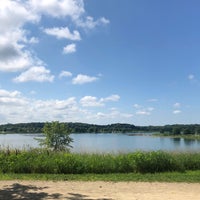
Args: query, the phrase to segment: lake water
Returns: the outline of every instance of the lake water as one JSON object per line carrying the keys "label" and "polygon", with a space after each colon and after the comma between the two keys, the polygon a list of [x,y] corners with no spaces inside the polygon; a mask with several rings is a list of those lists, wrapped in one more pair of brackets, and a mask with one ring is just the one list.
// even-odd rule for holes
{"label": "lake water", "polygon": [[[155,137],[148,135],[138,135],[132,136],[121,134],[71,134],[71,137],[75,140],[72,144],[73,147],[72,152],[87,152],[91,153],[100,152],[105,153],[132,152],[138,150],[150,151],[155,150],[178,151],[200,151],[200,141],[194,140],[182,139],[184,138],[178,139],[162,137]],[[18,148],[39,147],[38,142],[33,138],[42,137],[42,135],[36,134],[0,134],[0,146],[3,147]]]}

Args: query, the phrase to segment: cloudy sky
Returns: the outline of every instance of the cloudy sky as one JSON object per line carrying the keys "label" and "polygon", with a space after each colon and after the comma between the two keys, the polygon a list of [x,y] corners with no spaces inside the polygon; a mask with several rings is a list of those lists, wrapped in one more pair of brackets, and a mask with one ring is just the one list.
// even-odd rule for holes
{"label": "cloudy sky", "polygon": [[154,0],[67,0],[2,0],[0,7],[0,124],[9,123],[51,121],[56,120],[70,122],[82,122],[99,124],[122,123],[129,123],[137,125],[160,125],[180,123],[200,123],[200,22],[200,2],[196,0],[170,0],[166,1]]}

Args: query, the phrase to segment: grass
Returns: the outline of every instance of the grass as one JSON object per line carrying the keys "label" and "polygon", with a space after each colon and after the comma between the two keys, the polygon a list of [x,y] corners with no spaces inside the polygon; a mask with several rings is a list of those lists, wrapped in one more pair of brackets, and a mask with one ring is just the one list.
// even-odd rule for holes
{"label": "grass", "polygon": [[174,172],[154,173],[156,174],[149,173],[145,174],[137,173],[125,173],[103,174],[0,174],[0,180],[26,180],[39,181],[37,180],[46,181],[98,181],[119,182],[177,182],[182,183],[180,182],[195,183],[200,183],[200,171],[189,171],[182,173],[178,172]]}
{"label": "grass", "polygon": [[165,152],[160,151],[148,152],[138,152],[123,154],[74,154],[63,152],[54,152],[42,149],[35,149],[20,151],[18,150],[12,151],[8,149],[0,151],[0,173],[24,173],[31,174],[29,173],[50,174],[82,174],[93,173],[98,174],[121,173],[151,173],[175,171],[181,172],[187,170],[200,170],[200,154],[172,154]]}
{"label": "grass", "polygon": [[3,180],[20,179],[43,180],[75,180],[94,181],[98,180],[109,181],[145,181],[190,182],[200,182],[200,153],[172,153],[160,151],[144,152],[140,151],[131,153],[107,154],[79,154],[63,152],[55,152],[43,149],[15,150],[8,149],[0,149],[0,179]]}

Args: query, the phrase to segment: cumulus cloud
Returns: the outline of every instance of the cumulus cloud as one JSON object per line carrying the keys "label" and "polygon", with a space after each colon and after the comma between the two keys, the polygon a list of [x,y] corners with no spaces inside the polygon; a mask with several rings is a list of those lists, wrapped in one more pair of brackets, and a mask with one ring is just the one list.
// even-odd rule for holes
{"label": "cumulus cloud", "polygon": [[76,44],[73,43],[68,45],[63,48],[63,54],[70,54],[76,52]]}
{"label": "cumulus cloud", "polygon": [[[75,122],[79,121],[84,122],[95,122],[99,123],[101,120],[105,122],[117,121],[127,121],[125,120],[130,119],[134,116],[129,113],[124,113],[117,110],[117,108],[109,109],[106,112],[106,107],[104,107],[104,111],[102,111],[103,104],[104,106],[106,102],[101,101],[102,98],[99,98],[91,96],[87,96],[83,97],[78,100],[74,97],[70,97],[65,99],[50,99],[42,100],[33,98],[29,98],[17,90],[11,91],[0,89],[0,111],[1,119],[5,119],[0,123],[17,123],[22,122],[45,121],[51,121],[55,120],[64,121],[70,121]],[[51,114],[49,114],[49,108],[51,108]],[[101,110],[95,110],[100,108]]]}
{"label": "cumulus cloud", "polygon": [[27,32],[23,28],[24,25],[29,22],[34,23],[38,21],[39,17],[34,13],[30,9],[25,2],[5,0],[1,2],[0,11],[0,52],[0,71],[5,71],[10,72],[22,70],[27,68],[31,66],[36,62],[32,56],[30,51],[24,49],[27,43],[33,42],[33,38],[27,39]]}
{"label": "cumulus cloud", "polygon": [[110,22],[109,20],[103,17],[95,21],[93,17],[89,16],[87,16],[85,20],[77,20],[77,25],[83,28],[88,29],[92,29],[96,27],[96,26],[109,24]]}
{"label": "cumulus cloud", "polygon": [[[25,96],[18,91],[9,91],[1,89],[0,92],[0,115],[5,120],[0,122],[3,123],[16,123],[21,122],[44,121],[50,121],[54,120],[65,121],[76,121],[80,115],[82,111],[78,108],[78,105],[75,97],[70,97],[66,99],[58,100],[59,99],[45,100],[33,99],[25,97]],[[51,108],[51,115],[49,115],[49,108]]]}
{"label": "cumulus cloud", "polygon": [[151,115],[151,113],[149,111],[145,110],[140,110],[136,111],[136,114],[139,115]]}
{"label": "cumulus cloud", "polygon": [[120,121],[126,123],[130,120],[130,123],[133,117],[133,114],[129,113],[125,113],[121,112],[117,109],[116,108],[114,109],[109,110],[111,111],[105,112],[99,112],[92,114],[88,116],[89,120],[98,121],[98,122],[101,121],[103,122],[108,121],[111,123],[116,123],[116,121]]}
{"label": "cumulus cloud", "polygon": [[83,0],[48,0],[50,1],[44,0],[29,0],[29,4],[33,9],[36,12],[40,14],[44,14],[49,15],[53,17],[58,18],[69,17],[75,20],[85,13]]}
{"label": "cumulus cloud", "polygon": [[12,28],[19,28],[23,26],[26,22],[35,22],[39,21],[39,17],[36,13],[32,12],[32,10],[25,2],[19,1],[18,1],[5,0],[1,2],[0,11],[0,24],[1,24],[0,28],[0,32],[10,31],[14,29]]}
{"label": "cumulus cloud", "polygon": [[95,107],[104,106],[104,105],[101,101],[97,99],[97,97],[90,96],[86,96],[84,97],[80,100],[80,104],[84,107]]}
{"label": "cumulus cloud", "polygon": [[53,27],[55,28],[50,28],[44,29],[44,32],[49,35],[55,36],[58,39],[67,39],[76,41],[77,40],[81,40],[80,33],[76,30],[72,32],[74,33],[71,33],[68,27]]}
{"label": "cumulus cloud", "polygon": [[104,106],[106,102],[115,102],[119,100],[120,98],[120,96],[118,95],[111,95],[105,98],[102,98],[98,99],[97,97],[91,96],[87,96],[83,97],[80,101],[80,104],[84,107],[99,107]]}
{"label": "cumulus cloud", "polygon": [[26,50],[24,50],[24,47],[28,41],[26,37],[25,31],[18,29],[17,29],[13,31],[8,31],[1,34],[0,35],[0,71],[8,71],[6,72],[20,71],[25,69],[29,67],[38,62],[39,59],[35,58],[31,55],[30,51]]}
{"label": "cumulus cloud", "polygon": [[175,110],[174,109],[173,114],[180,114],[181,112],[181,110]]}
{"label": "cumulus cloud", "polygon": [[40,67],[33,67],[22,73],[17,77],[14,80],[14,82],[25,82],[29,81],[46,82],[52,82],[54,80],[54,76],[50,74],[50,70],[48,70],[44,67],[42,66],[38,66]]}
{"label": "cumulus cloud", "polygon": [[152,111],[156,110],[155,109],[154,107],[146,107],[138,104],[134,104],[133,106],[136,110],[136,115],[148,115],[146,116],[151,115]]}
{"label": "cumulus cloud", "polygon": [[108,97],[104,98],[103,98],[100,100],[104,102],[111,101],[118,101],[120,98],[120,96],[115,94],[116,95],[112,95]]}
{"label": "cumulus cloud", "polygon": [[[92,18],[87,16],[84,8],[84,4],[83,0],[49,0],[51,1],[43,0],[29,0],[25,1],[19,0],[5,0],[1,2],[0,11],[0,71],[13,72],[25,71],[23,72],[27,75],[27,70],[39,65],[37,61],[42,62],[36,55],[31,48],[30,44],[35,44],[39,42],[39,38],[35,37],[32,33],[27,30],[25,25],[30,24],[28,23],[36,24],[40,22],[44,15],[59,19],[67,18],[71,19],[71,22],[76,25],[76,27],[80,28],[84,26],[84,22],[89,28],[96,26],[98,24],[107,24],[108,20],[104,18],[97,19],[96,21]],[[63,38],[75,41],[81,40],[80,33],[75,29],[72,33],[68,27],[55,27],[53,28],[49,28],[44,30],[47,34],[52,35],[58,38]],[[64,47],[63,52],[67,54],[72,53],[76,51],[76,44],[71,44]],[[77,25],[80,23],[80,26]],[[39,81],[36,79],[32,79],[35,80]],[[45,80],[49,79],[49,77]],[[51,76],[50,80],[52,80]]]}
{"label": "cumulus cloud", "polygon": [[59,78],[66,77],[71,77],[72,75],[72,73],[68,71],[63,71],[59,74]]}
{"label": "cumulus cloud", "polygon": [[13,110],[13,106],[21,106],[19,107],[26,105],[27,103],[27,99],[23,97],[22,96],[20,92],[18,91],[9,91],[1,89],[0,90],[0,104],[2,107],[5,106],[11,106]]}
{"label": "cumulus cloud", "polygon": [[98,78],[93,76],[83,75],[84,74],[79,74],[74,78],[73,78],[72,82],[73,84],[77,84],[81,85],[86,83],[90,83],[98,80]]}

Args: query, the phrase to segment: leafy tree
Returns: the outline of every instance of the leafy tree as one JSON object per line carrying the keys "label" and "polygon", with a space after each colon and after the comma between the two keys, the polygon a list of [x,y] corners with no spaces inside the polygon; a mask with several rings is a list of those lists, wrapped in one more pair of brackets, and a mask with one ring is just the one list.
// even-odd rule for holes
{"label": "leafy tree", "polygon": [[177,127],[174,127],[173,130],[173,134],[176,135],[180,135],[181,133],[181,129]]}
{"label": "leafy tree", "polygon": [[183,134],[188,135],[193,133],[191,129],[189,128],[185,128],[183,132]]}
{"label": "leafy tree", "polygon": [[40,145],[44,146],[53,150],[54,151],[60,151],[69,150],[70,147],[73,147],[69,144],[74,141],[73,140],[70,136],[71,131],[70,130],[65,123],[59,123],[58,121],[54,121],[50,123],[49,122],[44,125],[43,130],[42,128],[45,137],[43,138],[45,139],[39,139]]}

